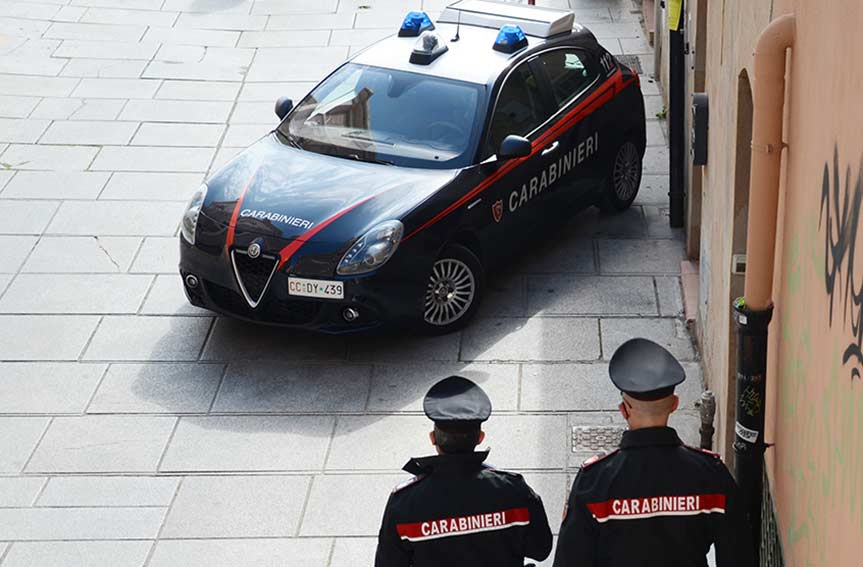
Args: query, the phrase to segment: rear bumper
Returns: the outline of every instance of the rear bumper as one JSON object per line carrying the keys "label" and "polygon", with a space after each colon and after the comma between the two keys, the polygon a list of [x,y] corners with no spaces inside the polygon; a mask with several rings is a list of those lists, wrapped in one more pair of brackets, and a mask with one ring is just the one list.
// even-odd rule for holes
{"label": "rear bumper", "polygon": [[[221,314],[251,322],[333,334],[358,333],[382,327],[407,327],[418,323],[421,315],[424,277],[417,277],[412,273],[423,268],[411,261],[410,271],[398,261],[398,253],[381,270],[366,277],[349,279],[339,278],[344,284],[344,299],[318,299],[292,296],[288,294],[288,273],[282,269],[274,273],[266,292],[255,308],[250,307],[242,294],[231,266],[225,254],[214,255],[190,245],[180,236],[180,271],[187,299],[194,305]],[[346,308],[354,308],[360,315],[350,323],[344,318]],[[189,275],[194,275],[198,283],[192,288],[187,280]],[[298,273],[293,276],[327,279]]]}

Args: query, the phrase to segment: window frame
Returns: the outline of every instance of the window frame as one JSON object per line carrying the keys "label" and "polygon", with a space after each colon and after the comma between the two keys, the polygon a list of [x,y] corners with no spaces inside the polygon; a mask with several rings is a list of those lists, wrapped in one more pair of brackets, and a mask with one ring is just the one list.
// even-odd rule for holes
{"label": "window frame", "polygon": [[553,92],[550,80],[546,73],[537,60],[542,55],[558,50],[576,51],[584,54],[595,72],[597,63],[589,50],[583,47],[572,45],[559,45],[539,51],[518,62],[510,68],[494,92],[487,119],[485,130],[481,138],[481,162],[496,156],[499,148],[492,147],[490,139],[494,117],[502,90],[512,73],[522,65],[528,65],[530,70],[540,83],[543,102],[548,117],[534,129],[525,136],[531,142],[538,132],[543,130],[551,123],[556,122],[561,114],[565,112],[575,103],[581,100],[584,96],[603,83],[606,78],[602,73],[598,72],[591,83],[563,106],[559,106]]}
{"label": "window frame", "polygon": [[529,70],[540,84],[540,94],[543,114],[549,117],[524,136],[529,140],[551,119],[556,104],[553,99],[553,95],[547,89],[547,79],[544,74],[533,61],[543,52],[540,52],[520,61],[509,69],[498,87],[495,91],[493,99],[493,104],[489,105],[489,110],[486,130],[483,135],[481,145],[485,159],[495,156],[499,148],[492,147],[491,140],[492,126],[502,91],[513,73],[523,65],[527,65]]}
{"label": "window frame", "polygon": [[600,79],[605,78],[599,67],[595,57],[585,48],[574,46],[558,46],[538,53],[534,59],[538,59],[544,55],[548,54],[555,51],[570,51],[575,52],[579,59],[590,73],[594,73],[594,77],[582,90],[577,93],[569,100],[562,103],[558,103],[553,88],[551,80],[545,70],[539,62],[534,63],[539,73],[543,77],[543,81],[557,110],[556,114],[582,99],[586,93],[590,92],[599,82]]}

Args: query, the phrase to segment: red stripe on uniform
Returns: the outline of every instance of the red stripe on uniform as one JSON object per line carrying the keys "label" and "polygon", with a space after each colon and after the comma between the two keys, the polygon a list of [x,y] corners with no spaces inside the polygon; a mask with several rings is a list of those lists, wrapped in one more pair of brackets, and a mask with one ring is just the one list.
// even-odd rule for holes
{"label": "red stripe on uniform", "polygon": [[461,206],[470,201],[506,174],[542,149],[553,138],[568,130],[614,97],[616,93],[635,81],[635,78],[623,83],[622,74],[619,69],[607,82],[612,83],[602,90],[598,90],[569,112],[533,142],[531,153],[527,156],[509,161],[489,177],[485,179],[464,195],[404,238],[408,240],[419,232],[431,226],[450,214]]}
{"label": "red stripe on uniform", "polygon": [[601,523],[611,520],[630,520],[666,516],[685,516],[725,512],[726,498],[725,494],[696,494],[690,495],[659,496],[640,498],[618,499],[586,504],[588,509],[596,520]]}
{"label": "red stripe on uniform", "polygon": [[405,524],[397,524],[396,528],[399,536],[402,540],[413,541],[420,541],[500,530],[530,523],[530,513],[528,508],[514,508],[506,510],[481,514],[432,520],[424,522]]}

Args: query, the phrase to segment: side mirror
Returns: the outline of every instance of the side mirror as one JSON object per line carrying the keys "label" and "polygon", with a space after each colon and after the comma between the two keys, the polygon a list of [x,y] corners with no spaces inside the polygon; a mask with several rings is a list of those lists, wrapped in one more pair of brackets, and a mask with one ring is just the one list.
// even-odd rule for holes
{"label": "side mirror", "polygon": [[275,113],[281,121],[283,120],[288,113],[292,110],[293,106],[293,102],[290,98],[286,97],[280,97],[275,104]]}
{"label": "side mirror", "polygon": [[524,157],[530,155],[532,148],[531,142],[522,136],[512,135],[507,135],[501,143],[497,156],[500,158],[507,159]]}

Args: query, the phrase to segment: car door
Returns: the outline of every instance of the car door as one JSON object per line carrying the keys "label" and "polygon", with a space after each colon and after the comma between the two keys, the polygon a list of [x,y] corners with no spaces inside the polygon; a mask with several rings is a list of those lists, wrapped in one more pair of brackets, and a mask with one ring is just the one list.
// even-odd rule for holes
{"label": "car door", "polygon": [[[559,145],[543,136],[553,111],[552,100],[537,76],[531,59],[522,62],[509,71],[491,102],[490,117],[483,145],[486,159],[483,165],[485,176],[491,183],[482,199],[470,204],[475,205],[474,226],[482,226],[486,249],[492,252],[505,253],[507,249],[506,243],[519,236],[527,228],[534,224],[540,194],[548,186],[548,177],[543,182],[541,172],[552,160]],[[534,144],[531,156],[515,159],[501,159],[496,155],[502,141],[508,135],[524,136]]]}
{"label": "car door", "polygon": [[598,112],[602,106],[596,102],[602,88],[610,88],[603,83],[600,65],[588,51],[575,47],[556,47],[540,53],[535,59],[533,65],[553,98],[554,110],[554,126],[559,132],[558,141],[561,147],[558,152],[557,179],[551,191],[547,192],[544,201],[553,210],[577,209],[592,203],[597,186],[604,177],[603,161],[600,157],[603,146],[610,143]]}

